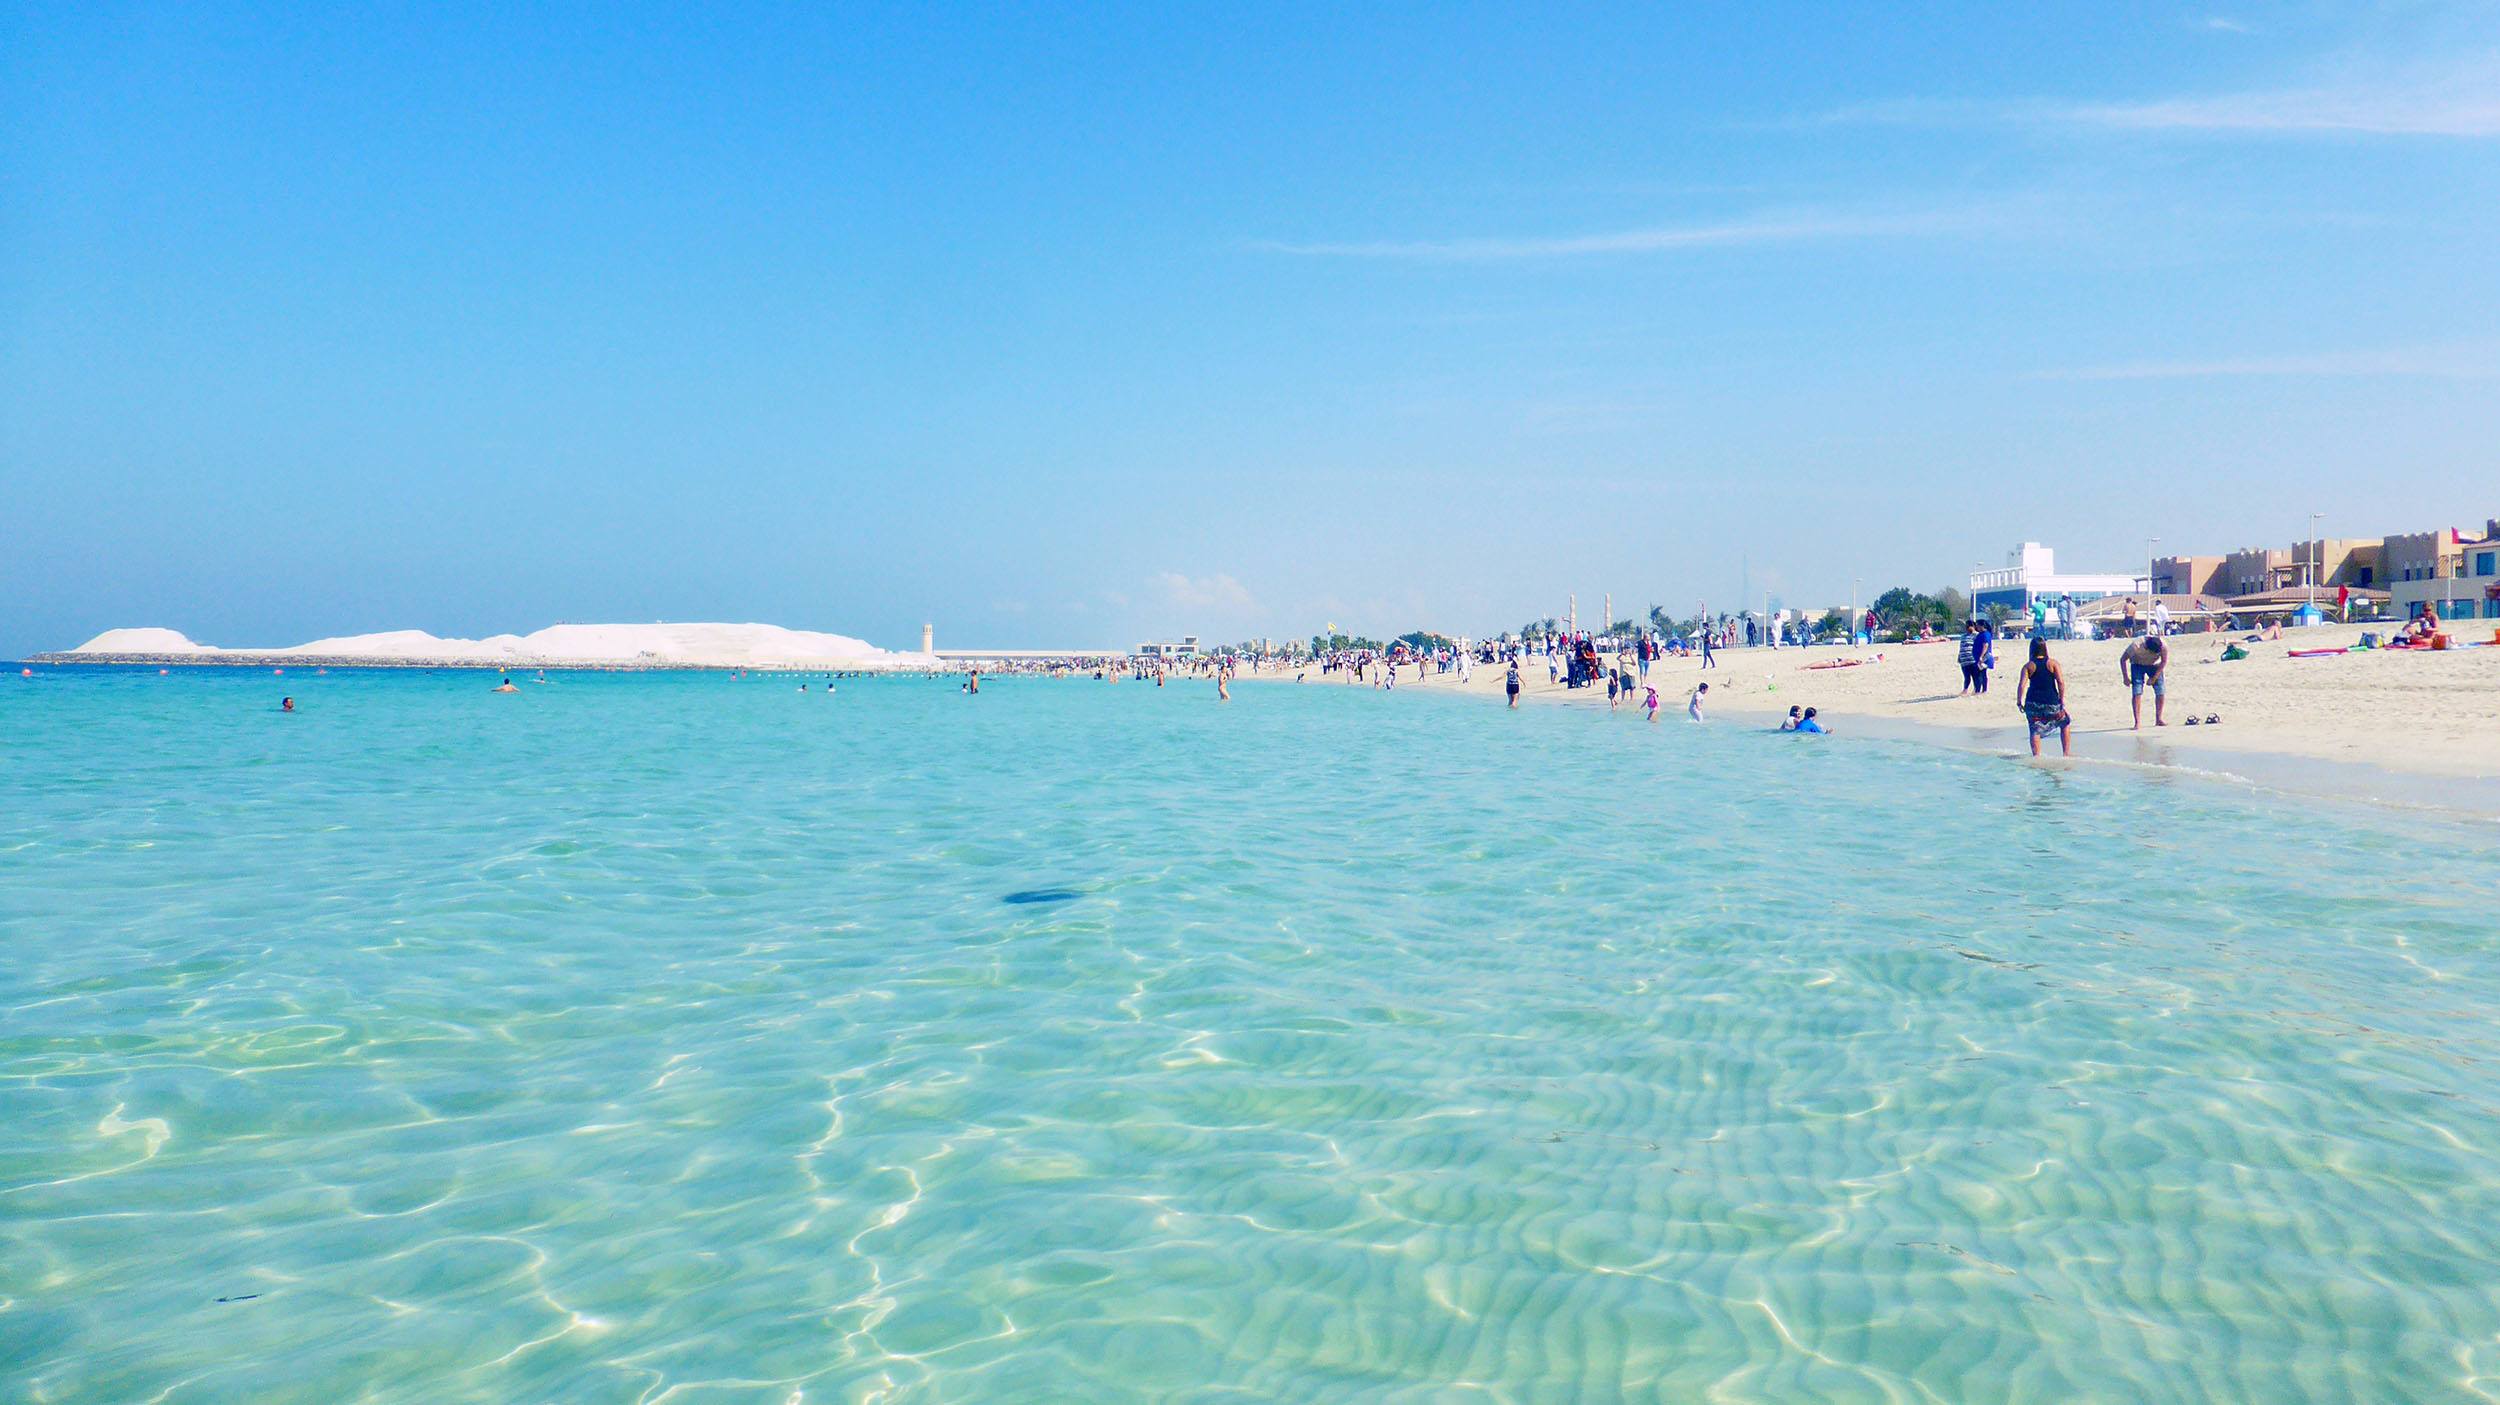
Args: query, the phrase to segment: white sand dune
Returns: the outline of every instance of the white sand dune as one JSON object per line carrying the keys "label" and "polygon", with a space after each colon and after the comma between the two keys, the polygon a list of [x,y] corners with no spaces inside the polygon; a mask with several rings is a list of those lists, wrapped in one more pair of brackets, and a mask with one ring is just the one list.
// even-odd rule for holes
{"label": "white sand dune", "polygon": [[353,659],[397,663],[482,663],[517,667],[592,664],[678,665],[712,667],[785,667],[908,668],[934,665],[932,656],[883,650],[855,637],[752,623],[562,624],[524,636],[505,634],[477,640],[438,637],[424,631],[408,630],[322,639],[299,645],[264,648],[228,648],[198,644],[171,628],[112,629],[69,652],[74,655]]}
{"label": "white sand dune", "polygon": [[173,655],[214,652],[205,646],[198,645],[177,631],[163,628],[125,628],[105,631],[72,653]]}

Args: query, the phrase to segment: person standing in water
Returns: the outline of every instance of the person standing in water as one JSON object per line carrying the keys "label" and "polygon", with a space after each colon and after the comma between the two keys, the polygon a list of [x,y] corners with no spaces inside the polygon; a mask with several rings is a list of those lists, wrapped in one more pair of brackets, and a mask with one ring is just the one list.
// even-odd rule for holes
{"label": "person standing in water", "polygon": [[1657,721],[1660,708],[1660,699],[1655,685],[1646,687],[1642,705],[1647,715],[1648,722],[1654,725]]}
{"label": "person standing in water", "polygon": [[1508,665],[1505,684],[1508,700],[1508,706],[1513,709],[1517,709],[1521,688],[1520,670],[1517,658],[1513,656]]}
{"label": "person standing in water", "polygon": [[2072,719],[2064,704],[2062,671],[2049,655],[2046,638],[2034,637],[2029,643],[2029,658],[2018,679],[2017,703],[2026,720],[2031,753],[2038,757],[2042,737],[2052,730],[2059,736],[2062,755],[2071,756],[2070,728]]}
{"label": "person standing in water", "polygon": [[504,677],[498,686],[490,691],[497,693],[518,693],[518,689],[508,677]]}
{"label": "person standing in water", "polygon": [[1229,702],[1230,698],[1228,684],[1231,671],[1229,667],[1220,667],[1216,677],[1219,702]]}
{"label": "person standing in water", "polygon": [[1704,711],[1709,685],[1705,682],[1698,685],[1688,700],[1688,720],[1699,723],[1705,721]]}

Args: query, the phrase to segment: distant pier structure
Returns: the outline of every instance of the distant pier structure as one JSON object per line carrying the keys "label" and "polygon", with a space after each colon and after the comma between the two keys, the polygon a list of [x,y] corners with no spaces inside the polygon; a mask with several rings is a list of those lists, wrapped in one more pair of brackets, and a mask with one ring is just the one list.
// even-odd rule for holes
{"label": "distant pier structure", "polygon": [[927,654],[934,653],[933,623],[924,622],[920,647],[920,652]]}

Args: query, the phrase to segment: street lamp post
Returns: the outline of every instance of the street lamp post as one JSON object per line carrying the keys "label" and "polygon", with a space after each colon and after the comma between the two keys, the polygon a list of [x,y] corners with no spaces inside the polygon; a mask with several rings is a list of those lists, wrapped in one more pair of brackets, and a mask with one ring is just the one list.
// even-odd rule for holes
{"label": "street lamp post", "polygon": [[2150,631],[2154,607],[2158,593],[2156,550],[2160,537],[2150,535],[2147,539],[2147,599],[2145,613],[2145,628]]}
{"label": "street lamp post", "polygon": [[2322,564],[2322,546],[2317,534],[2319,521],[2323,513],[2313,512],[2311,516],[2311,530],[2307,544],[2306,570],[2309,605],[2314,608],[2316,600],[2317,575]]}

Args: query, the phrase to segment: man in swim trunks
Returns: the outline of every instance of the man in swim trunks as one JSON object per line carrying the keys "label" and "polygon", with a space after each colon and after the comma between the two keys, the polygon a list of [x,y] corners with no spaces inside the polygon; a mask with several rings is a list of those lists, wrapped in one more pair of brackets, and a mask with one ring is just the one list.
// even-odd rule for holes
{"label": "man in swim trunks", "polygon": [[518,688],[505,676],[498,686],[490,691],[497,693],[518,693]]}
{"label": "man in swim trunks", "polygon": [[2120,656],[2121,679],[2130,685],[2135,730],[2140,730],[2142,696],[2148,683],[2153,690],[2156,702],[2156,727],[2165,726],[2167,643],[2157,634],[2148,634],[2131,642]]}
{"label": "man in swim trunks", "polygon": [[1521,688],[1520,672],[1517,658],[1513,656],[1508,666],[1506,678],[1506,688],[1508,699],[1508,707],[1516,709]]}

